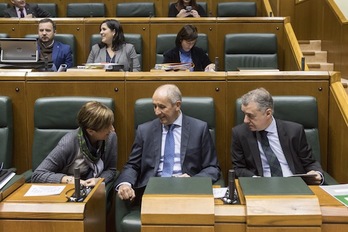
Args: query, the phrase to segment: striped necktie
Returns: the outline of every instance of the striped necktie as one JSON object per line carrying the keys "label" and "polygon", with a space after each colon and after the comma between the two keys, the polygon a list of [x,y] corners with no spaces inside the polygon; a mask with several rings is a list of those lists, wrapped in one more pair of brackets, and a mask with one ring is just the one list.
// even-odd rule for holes
{"label": "striped necktie", "polygon": [[269,141],[267,135],[268,132],[263,130],[264,131],[259,131],[259,133],[261,137],[261,145],[269,164],[272,178],[274,176],[278,176],[282,177],[283,175],[279,160],[278,159],[272,150],[270,146]]}
{"label": "striped necktie", "polygon": [[23,10],[24,9],[19,9],[21,19],[22,18],[26,17],[25,16]]}

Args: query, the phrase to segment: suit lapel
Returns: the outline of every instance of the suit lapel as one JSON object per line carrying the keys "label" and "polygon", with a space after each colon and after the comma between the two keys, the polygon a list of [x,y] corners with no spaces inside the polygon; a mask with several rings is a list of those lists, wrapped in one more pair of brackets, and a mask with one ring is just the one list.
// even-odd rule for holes
{"label": "suit lapel", "polygon": [[252,156],[254,160],[256,165],[255,165],[258,172],[260,176],[263,176],[263,169],[261,160],[260,151],[258,146],[256,132],[252,131],[251,132],[248,128],[248,133],[251,133],[251,135],[246,136],[247,140],[251,153]]}
{"label": "suit lapel", "polygon": [[152,130],[153,138],[153,142],[154,146],[153,147],[153,151],[155,155],[155,161],[154,159],[155,164],[154,169],[155,173],[154,173],[156,176],[156,172],[158,169],[161,156],[161,151],[162,133],[162,125],[159,120],[160,119],[156,119],[154,122],[154,125]]}
{"label": "suit lapel", "polygon": [[190,128],[190,124],[186,116],[184,115],[183,114],[181,133],[181,146],[180,157],[182,167],[183,165],[183,164],[187,148],[189,140]]}
{"label": "suit lapel", "polygon": [[276,120],[276,124],[278,133],[279,141],[283,151],[285,157],[289,166],[290,170],[294,173],[295,173],[295,169],[294,164],[291,153],[290,139],[288,139],[287,131],[286,130],[283,125],[282,121],[278,120]]}

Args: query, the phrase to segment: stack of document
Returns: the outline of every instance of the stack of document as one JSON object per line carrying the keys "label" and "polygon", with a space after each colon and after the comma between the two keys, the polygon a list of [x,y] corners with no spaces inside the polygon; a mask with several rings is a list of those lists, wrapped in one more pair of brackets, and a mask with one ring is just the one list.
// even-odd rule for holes
{"label": "stack of document", "polygon": [[157,70],[174,71],[184,71],[189,70],[194,67],[194,64],[190,62],[186,63],[173,63],[157,64],[155,65],[155,69]]}

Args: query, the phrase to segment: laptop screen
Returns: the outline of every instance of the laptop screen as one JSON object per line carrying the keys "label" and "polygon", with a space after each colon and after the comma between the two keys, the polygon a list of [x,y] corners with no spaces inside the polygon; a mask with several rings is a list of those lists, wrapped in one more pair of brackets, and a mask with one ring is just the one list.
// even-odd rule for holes
{"label": "laptop screen", "polygon": [[0,62],[3,63],[18,63],[37,62],[39,58],[37,46],[37,38],[0,38],[0,43],[1,51]]}

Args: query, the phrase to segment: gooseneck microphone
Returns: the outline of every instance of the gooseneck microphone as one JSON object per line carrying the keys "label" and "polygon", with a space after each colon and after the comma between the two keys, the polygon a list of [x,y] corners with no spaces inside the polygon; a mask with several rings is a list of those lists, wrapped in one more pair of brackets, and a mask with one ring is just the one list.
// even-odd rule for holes
{"label": "gooseneck microphone", "polygon": [[79,200],[81,196],[80,195],[80,170],[79,168],[75,168],[74,171],[74,177],[75,193],[75,197],[77,201]]}
{"label": "gooseneck microphone", "polygon": [[228,173],[228,185],[229,197],[232,202],[234,202],[235,198],[235,170],[231,169],[230,169]]}

